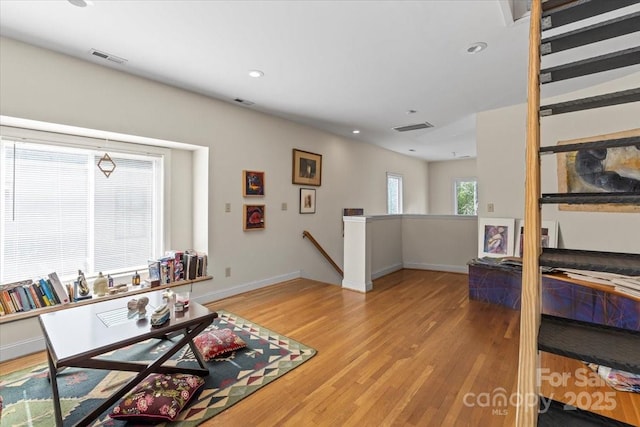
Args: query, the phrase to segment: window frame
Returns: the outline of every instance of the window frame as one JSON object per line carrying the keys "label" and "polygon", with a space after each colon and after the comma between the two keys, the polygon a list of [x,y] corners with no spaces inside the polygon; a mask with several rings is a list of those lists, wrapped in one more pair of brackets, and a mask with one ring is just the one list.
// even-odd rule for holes
{"label": "window frame", "polygon": [[[0,164],[4,164],[4,149],[1,148],[5,143],[20,142],[54,146],[64,149],[93,151],[114,153],[121,156],[134,158],[147,157],[155,157],[160,161],[155,179],[158,193],[155,198],[153,210],[153,216],[154,230],[152,238],[153,255],[158,258],[163,254],[170,235],[169,220],[167,212],[167,205],[170,201],[170,178],[171,149],[163,147],[79,135],[0,125]],[[5,210],[4,205],[5,184],[4,179],[0,176],[0,221],[0,235],[4,235]],[[112,272],[115,276],[130,274],[136,269],[132,266],[127,266]],[[4,259],[4,245],[0,245],[0,259]],[[93,257],[93,247],[89,246],[89,255]],[[32,273],[25,270],[25,278],[29,278]],[[87,244],[91,243],[95,236],[89,236]],[[95,190],[95,186],[89,190],[89,197]],[[61,277],[62,280],[70,280],[70,277]]]}
{"label": "window frame", "polygon": [[[453,209],[454,215],[461,216],[477,216],[479,206],[478,195],[478,181],[477,177],[462,177],[460,178],[455,178],[453,184]],[[474,182],[474,195],[475,209],[475,213],[471,214],[462,214],[458,213],[458,184],[467,182]]]}
{"label": "window frame", "polygon": [[[398,173],[392,172],[386,172],[386,193],[387,215],[402,215],[404,211],[403,202],[403,175]],[[398,181],[398,201],[397,208],[398,212],[391,212],[390,188],[390,179],[394,179]]]}

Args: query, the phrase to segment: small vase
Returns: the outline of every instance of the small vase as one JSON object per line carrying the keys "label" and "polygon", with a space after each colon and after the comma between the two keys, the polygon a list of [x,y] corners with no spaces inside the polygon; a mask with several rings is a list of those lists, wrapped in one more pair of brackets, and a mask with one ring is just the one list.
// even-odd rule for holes
{"label": "small vase", "polygon": [[95,280],[93,286],[93,293],[98,297],[105,296],[108,291],[108,282],[107,277],[103,276],[102,272],[99,272],[99,274]]}

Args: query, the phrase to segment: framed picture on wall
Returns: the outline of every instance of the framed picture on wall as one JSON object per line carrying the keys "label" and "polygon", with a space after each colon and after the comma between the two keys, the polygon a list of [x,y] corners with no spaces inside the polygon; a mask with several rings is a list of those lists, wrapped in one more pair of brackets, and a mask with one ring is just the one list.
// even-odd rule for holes
{"label": "framed picture on wall", "polygon": [[265,229],[265,205],[254,205],[244,204],[243,207],[243,230],[246,231],[262,230]]}
{"label": "framed picture on wall", "polygon": [[265,173],[260,171],[253,171],[243,170],[243,197],[261,197],[265,195]]}
{"label": "framed picture on wall", "polygon": [[302,214],[314,214],[316,211],[316,190],[308,188],[300,188],[300,203],[299,212]]}
{"label": "framed picture on wall", "polygon": [[514,252],[514,248],[515,232],[514,228],[515,220],[512,218],[478,218],[478,257],[502,257],[513,256]]}
{"label": "framed picture on wall", "polygon": [[[556,157],[557,161],[558,193],[634,192],[640,185],[640,150],[637,146],[623,146],[621,147],[609,147],[603,150],[578,150],[557,153]],[[621,212],[640,212],[640,204],[636,203],[623,204],[613,203],[589,204],[575,203],[577,204],[559,204],[558,209],[564,211]],[[570,145],[617,139],[640,137],[640,128],[626,131],[573,140],[559,141],[558,145]]]}
{"label": "framed picture on wall", "polygon": [[322,155],[295,149],[293,149],[292,183],[296,184],[317,186],[321,186],[322,162]]}

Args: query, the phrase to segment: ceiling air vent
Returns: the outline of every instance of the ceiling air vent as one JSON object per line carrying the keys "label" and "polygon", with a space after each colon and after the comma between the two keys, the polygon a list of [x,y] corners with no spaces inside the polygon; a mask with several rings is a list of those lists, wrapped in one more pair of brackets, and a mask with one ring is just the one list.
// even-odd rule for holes
{"label": "ceiling air vent", "polygon": [[243,99],[239,98],[235,98],[234,101],[244,105],[246,106],[250,106],[255,104],[256,103]]}
{"label": "ceiling air vent", "polygon": [[96,50],[97,49],[90,49],[90,54],[96,57],[104,59],[121,65],[126,63],[128,61],[125,59],[120,57]]}
{"label": "ceiling air vent", "polygon": [[425,129],[433,127],[433,125],[427,122],[423,122],[425,123],[420,123],[402,126],[393,127],[393,129],[399,132],[413,131],[416,130]]}

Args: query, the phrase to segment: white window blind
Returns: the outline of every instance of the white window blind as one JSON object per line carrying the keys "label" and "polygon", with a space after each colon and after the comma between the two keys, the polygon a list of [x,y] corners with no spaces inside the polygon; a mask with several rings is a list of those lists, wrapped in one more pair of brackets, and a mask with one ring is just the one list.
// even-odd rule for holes
{"label": "white window blind", "polygon": [[0,141],[0,185],[2,189],[0,235],[2,242],[0,249],[0,283],[38,278],[54,271],[65,281],[76,276],[78,269],[82,269],[89,277],[101,272],[110,274],[146,268],[148,260],[158,256],[162,239],[162,229],[160,217],[162,198],[162,157],[157,155],[122,153],[109,149],[109,155],[117,166],[108,179],[96,165],[105,152],[90,148],[83,148],[22,141],[3,137]]}

